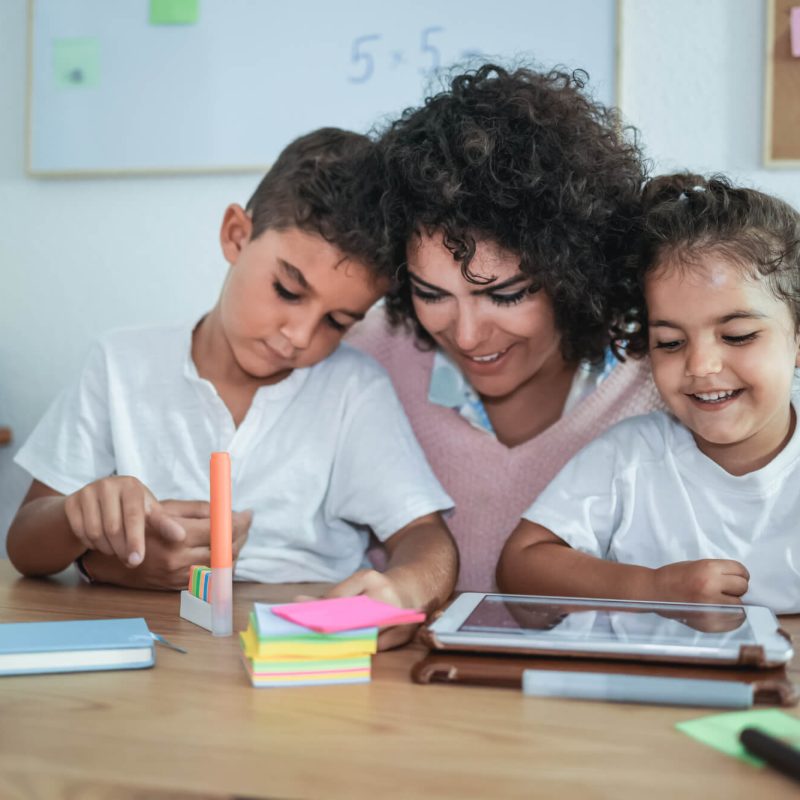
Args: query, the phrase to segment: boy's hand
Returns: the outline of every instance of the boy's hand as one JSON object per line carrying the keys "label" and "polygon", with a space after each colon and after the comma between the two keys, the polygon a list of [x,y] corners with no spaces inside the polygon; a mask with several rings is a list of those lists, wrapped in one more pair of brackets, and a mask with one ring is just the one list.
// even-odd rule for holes
{"label": "boy's hand", "polygon": [[701,560],[678,562],[653,570],[653,598],[667,601],[724,604],[738,604],[748,588],[750,575],[745,566],[737,561],[720,559],[705,559]]}
{"label": "boy's hand", "polygon": [[130,567],[138,567],[145,558],[145,528],[149,527],[167,541],[180,542],[187,536],[182,526],[163,510],[148,488],[135,478],[127,476],[112,476],[91,483],[66,498],[64,508],[72,532],[87,550],[96,550],[106,555],[115,556],[123,563]]}
{"label": "boy's hand", "polygon": [[[138,588],[166,590],[179,590],[187,587],[189,568],[195,564],[210,565],[210,507],[207,501],[164,500],[159,503],[160,512],[182,528],[185,534],[181,541],[171,540],[161,535],[160,528],[153,528],[148,524],[146,533],[147,549],[145,558],[137,570],[123,570],[115,563],[99,554],[93,554],[85,558],[84,563],[93,578],[99,581]],[[232,553],[235,562],[247,538],[252,520],[252,510],[232,513],[233,533]]]}
{"label": "boy's hand", "polygon": [[[413,607],[404,599],[400,588],[387,574],[371,569],[363,569],[331,588],[324,597],[342,597],[358,595],[366,595],[374,599],[402,608],[409,608]],[[404,644],[411,640],[418,626],[414,625],[403,625],[380,629],[378,639],[378,649],[383,650],[390,649]]]}

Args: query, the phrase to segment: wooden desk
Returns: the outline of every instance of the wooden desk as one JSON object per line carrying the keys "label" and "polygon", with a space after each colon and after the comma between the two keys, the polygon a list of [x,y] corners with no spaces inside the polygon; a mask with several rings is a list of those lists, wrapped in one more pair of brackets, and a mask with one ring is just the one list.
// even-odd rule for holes
{"label": "wooden desk", "polygon": [[[423,652],[415,646],[377,656],[371,685],[255,690],[247,682],[235,638],[220,640],[178,617],[178,596],[82,585],[70,572],[49,581],[18,579],[8,562],[0,562],[0,621],[144,615],[152,629],[190,650],[188,656],[157,647],[157,666],[151,670],[0,678],[0,798],[45,798],[277,798],[573,798],[797,798],[797,785],[770,771],[760,771],[703,746],[674,730],[674,724],[710,711],[524,698],[515,690],[413,685],[408,678],[409,667]],[[236,584],[235,629],[242,629],[252,600],[289,600],[298,588]],[[787,629],[800,634],[800,617],[787,618]]]}

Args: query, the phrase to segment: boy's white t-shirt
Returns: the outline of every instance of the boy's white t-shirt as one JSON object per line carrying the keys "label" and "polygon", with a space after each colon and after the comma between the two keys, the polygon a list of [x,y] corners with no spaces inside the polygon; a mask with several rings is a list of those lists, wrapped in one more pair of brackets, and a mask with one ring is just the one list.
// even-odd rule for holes
{"label": "boy's white t-shirt", "polygon": [[236,579],[268,582],[341,581],[362,566],[371,529],[382,542],[415,519],[453,506],[430,469],[383,369],[369,357],[345,345],[316,366],[295,371],[278,384],[259,388],[239,429],[211,382],[199,377],[191,356],[191,325],[115,331],[95,343],[77,382],[56,400],[15,458],[34,478],[63,494],[69,494],[98,479],[114,474],[135,476],[159,499],[207,500],[209,495],[209,459],[213,450],[231,453],[233,510],[254,510],[253,522],[235,568]]}
{"label": "boy's white t-shirt", "polygon": [[744,564],[752,576],[742,602],[767,606],[780,614],[800,611],[800,424],[783,450],[766,467],[742,476],[731,475],[699,450],[689,430],[665,412],[656,412],[622,421],[598,437],[571,459],[522,517],[552,531],[572,547],[603,559],[655,568],[680,561],[706,559],[734,559]]}

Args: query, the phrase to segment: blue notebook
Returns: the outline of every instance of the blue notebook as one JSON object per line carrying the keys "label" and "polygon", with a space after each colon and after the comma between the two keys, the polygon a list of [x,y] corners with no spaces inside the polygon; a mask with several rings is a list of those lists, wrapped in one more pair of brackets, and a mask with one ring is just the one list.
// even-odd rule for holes
{"label": "blue notebook", "polygon": [[144,618],[11,623],[0,624],[0,676],[4,675],[146,668],[154,665],[154,641]]}

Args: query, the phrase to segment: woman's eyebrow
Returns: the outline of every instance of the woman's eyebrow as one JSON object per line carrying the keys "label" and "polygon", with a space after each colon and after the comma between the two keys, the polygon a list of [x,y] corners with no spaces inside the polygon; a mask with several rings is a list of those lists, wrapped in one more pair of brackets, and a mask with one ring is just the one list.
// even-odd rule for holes
{"label": "woman's eyebrow", "polygon": [[[485,285],[471,292],[474,295],[482,295],[491,293],[511,287],[531,279],[523,273],[519,273],[500,283],[496,284],[492,283]],[[447,291],[421,278],[408,268],[408,273],[413,281],[433,290],[441,292]]]}

